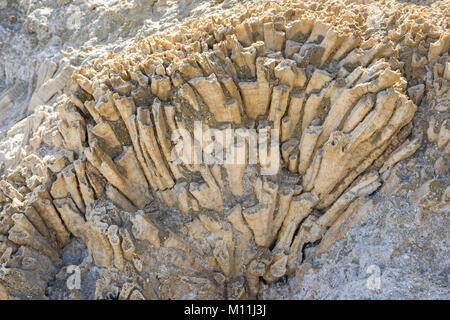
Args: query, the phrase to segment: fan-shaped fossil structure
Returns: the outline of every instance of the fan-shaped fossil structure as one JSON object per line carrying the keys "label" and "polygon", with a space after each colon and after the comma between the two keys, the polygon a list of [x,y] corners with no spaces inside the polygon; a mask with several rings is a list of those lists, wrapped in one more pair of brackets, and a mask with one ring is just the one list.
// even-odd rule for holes
{"label": "fan-shaped fossil structure", "polygon": [[[421,140],[408,140],[420,92],[417,87],[407,92],[407,78],[414,78],[420,54],[430,63],[448,52],[449,34],[435,35],[432,30],[433,11],[421,13],[402,13],[403,5],[392,3],[384,9],[394,14],[391,22],[380,12],[381,21],[387,26],[398,24],[383,36],[368,26],[368,6],[330,1],[322,3],[283,1],[241,6],[221,15],[195,19],[189,25],[144,39],[122,53],[113,53],[76,70],[66,92],[57,105],[58,126],[49,131],[47,137],[60,151],[42,159],[34,155],[26,156],[30,179],[2,180],[0,187],[0,201],[4,203],[0,228],[0,255],[6,266],[0,275],[0,297],[42,296],[41,286],[50,272],[61,267],[61,251],[74,237],[87,246],[89,254],[84,263],[93,263],[104,272],[96,287],[96,297],[119,296],[123,298],[256,298],[268,284],[293,273],[302,265],[302,250],[308,243],[319,243],[315,252],[323,252],[334,240],[341,227],[357,219],[367,196],[375,192],[382,182],[380,175],[418,148]],[[179,161],[174,152],[181,140],[179,132],[187,133],[200,147],[200,156],[191,162]],[[224,151],[224,157],[213,163],[206,163],[208,129]],[[413,61],[405,68],[398,45],[414,48]],[[160,280],[158,288],[149,279],[156,273]],[[197,153],[184,141],[184,152]],[[444,69],[448,81],[448,61]]]}

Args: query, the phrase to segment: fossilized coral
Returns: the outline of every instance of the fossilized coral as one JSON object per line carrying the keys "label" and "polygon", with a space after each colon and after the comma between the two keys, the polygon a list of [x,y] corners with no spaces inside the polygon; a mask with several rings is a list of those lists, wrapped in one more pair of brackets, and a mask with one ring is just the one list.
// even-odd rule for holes
{"label": "fossilized coral", "polygon": [[[390,2],[386,9],[400,16],[400,27],[393,29],[383,38],[371,29],[366,20],[368,6],[335,2],[298,4],[287,2],[242,6],[225,14],[194,20],[191,25],[144,39],[124,52],[95,60],[75,72],[65,94],[58,103],[59,130],[52,130],[53,144],[61,148],[57,154],[42,159],[29,154],[33,176],[21,190],[16,189],[17,182],[3,180],[0,185],[0,200],[3,204],[0,238],[2,261],[7,261],[14,250],[32,250],[30,264],[61,265],[59,251],[74,237],[85,243],[96,265],[125,275],[134,281],[122,286],[121,298],[188,297],[190,288],[195,288],[196,297],[225,297],[236,299],[257,297],[269,283],[295,272],[302,262],[302,250],[306,244],[321,241],[316,250],[322,253],[339,236],[341,227],[348,221],[356,221],[365,199],[382,184],[382,175],[400,160],[411,155],[420,145],[420,138],[406,140],[412,129],[411,121],[423,95],[421,84],[408,88],[397,43],[414,48],[413,60],[405,75],[413,78],[417,68],[444,59],[444,67],[434,67],[448,81],[448,32],[437,41],[430,20],[412,22],[417,14],[401,15],[402,5]],[[185,128],[194,138],[194,121],[202,121],[204,128],[269,130],[269,135],[279,129],[281,145],[269,155],[278,159],[283,166],[269,175],[262,175],[260,169],[267,166],[265,156],[260,150],[250,149],[250,140],[231,148],[242,148],[245,158],[244,164],[227,163],[211,165],[177,163],[173,157],[172,132]],[[27,282],[27,265],[15,271],[12,261],[7,263],[7,273],[0,276],[0,296],[21,295],[8,286],[8,280],[15,276]],[[165,272],[158,292],[135,279],[146,278],[154,266],[163,264],[171,270]],[[434,138],[440,147],[448,146],[448,119]],[[99,296],[109,286],[99,281],[97,287]],[[154,262],[156,253],[167,257],[167,261]],[[250,164],[249,157],[257,154],[258,164]],[[43,295],[38,289],[30,288],[27,292]],[[436,8],[424,14],[429,20]],[[427,53],[425,44],[433,40]]]}

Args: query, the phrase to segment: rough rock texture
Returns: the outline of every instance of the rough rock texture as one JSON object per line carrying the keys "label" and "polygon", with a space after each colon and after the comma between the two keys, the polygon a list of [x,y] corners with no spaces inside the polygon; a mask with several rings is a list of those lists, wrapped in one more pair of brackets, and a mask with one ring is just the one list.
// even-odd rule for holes
{"label": "rough rock texture", "polygon": [[[450,132],[449,102],[450,60],[449,1],[415,5],[393,1],[360,3],[353,1],[291,1],[234,3],[230,1],[208,3],[159,1],[27,3],[3,1],[1,14],[10,15],[0,33],[6,36],[2,47],[1,60],[3,92],[0,96],[4,141],[0,146],[0,209],[0,298],[110,299],[381,298],[448,298],[450,189],[449,182]],[[178,148],[186,137],[211,142],[197,133],[214,128],[215,142],[225,147],[227,161],[206,165],[188,145]],[[20,36],[30,45],[27,59],[16,54]],[[195,161],[180,163],[173,152],[188,151]],[[180,23],[173,19],[201,14]],[[232,128],[237,142],[227,136]],[[72,286],[75,275],[81,282]],[[62,21],[62,13],[71,17]]]}

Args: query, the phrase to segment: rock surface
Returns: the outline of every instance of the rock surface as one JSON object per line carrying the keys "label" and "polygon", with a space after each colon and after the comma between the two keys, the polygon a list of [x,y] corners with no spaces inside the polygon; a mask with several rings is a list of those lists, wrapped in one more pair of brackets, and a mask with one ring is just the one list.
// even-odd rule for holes
{"label": "rock surface", "polygon": [[[230,1],[101,1],[97,0],[21,1],[0,0],[0,8],[0,156],[0,299],[48,298],[53,299],[248,299],[449,299],[450,126],[450,75],[448,14],[450,2],[441,1],[412,4],[403,2],[313,1],[246,2]],[[196,139],[196,121],[201,121],[200,130],[215,129],[214,134],[226,134],[226,128],[252,131],[260,144],[252,145],[249,137],[229,147],[228,151],[243,155],[242,161],[210,164],[177,162],[173,155],[181,138],[172,138],[178,131]],[[276,136],[280,145],[268,153],[262,146]]]}

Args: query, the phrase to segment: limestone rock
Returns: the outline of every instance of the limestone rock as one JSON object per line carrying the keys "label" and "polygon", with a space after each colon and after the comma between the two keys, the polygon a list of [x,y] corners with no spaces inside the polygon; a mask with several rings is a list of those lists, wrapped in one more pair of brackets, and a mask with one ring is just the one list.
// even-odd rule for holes
{"label": "limestone rock", "polygon": [[[279,279],[296,273],[299,280],[312,269],[309,259],[320,257],[377,207],[371,197],[384,182],[381,195],[409,196],[425,212],[446,212],[448,208],[448,160],[450,135],[448,114],[449,36],[438,21],[445,8],[441,3],[420,14],[408,9],[411,5],[392,2],[380,14],[380,33],[370,28],[374,4],[287,1],[240,4],[209,17],[201,16],[154,36],[142,37],[125,49],[88,61],[81,66],[58,66],[50,60],[40,65],[27,105],[33,116],[9,129],[9,137],[24,137],[13,160],[7,157],[8,171],[0,167],[0,256],[8,271],[0,273],[0,298],[43,297],[50,273],[67,266],[67,251],[82,248],[87,255],[75,263],[86,274],[91,264],[100,269],[91,297],[127,299],[226,298],[235,299],[258,298]],[[431,178],[425,169],[421,175],[429,180],[411,192],[402,187],[402,164],[425,144],[424,130],[430,143],[435,144],[434,165],[438,178]],[[35,9],[24,26],[44,41],[49,35],[48,20],[53,9]],[[20,96],[18,87],[0,96],[0,109],[10,108],[13,99]],[[429,124],[424,106],[434,105]],[[161,12],[164,3],[156,3],[154,12]],[[64,271],[58,272],[58,281],[65,279]],[[399,27],[388,16],[397,16]],[[40,105],[52,104],[54,112]],[[314,247],[311,257],[305,248]]]}

